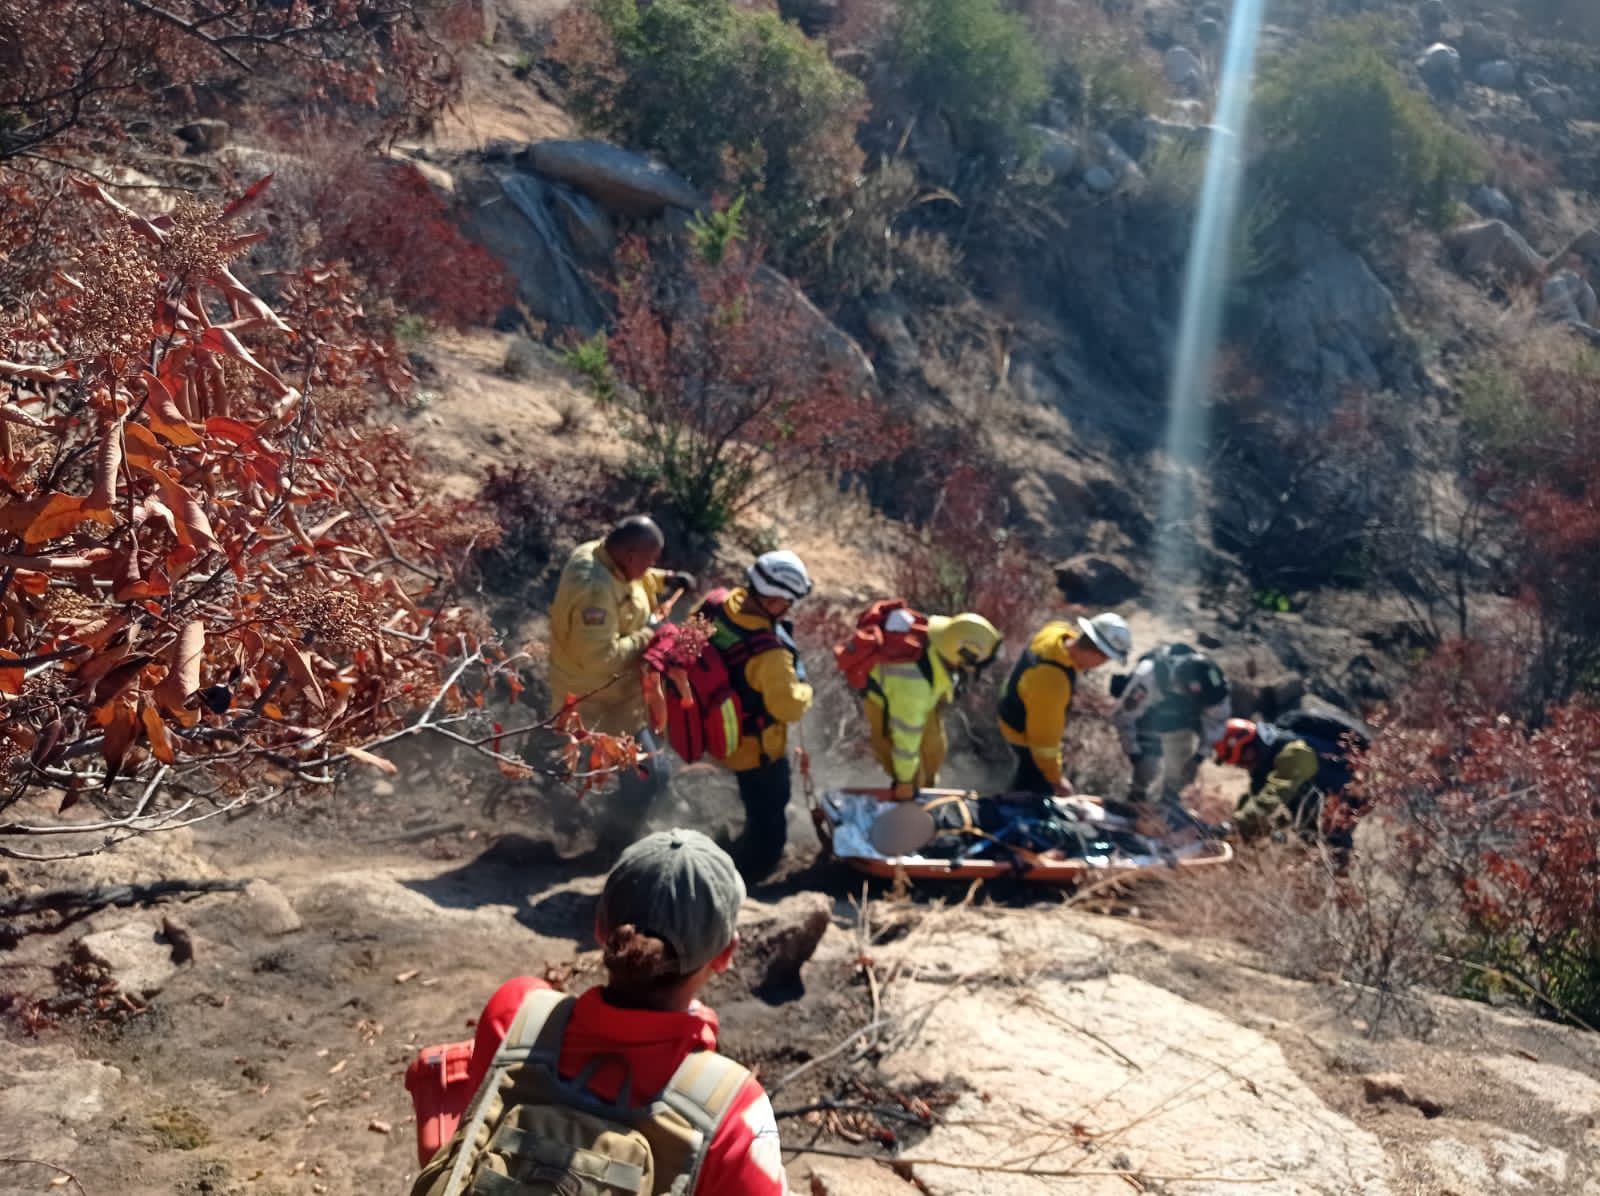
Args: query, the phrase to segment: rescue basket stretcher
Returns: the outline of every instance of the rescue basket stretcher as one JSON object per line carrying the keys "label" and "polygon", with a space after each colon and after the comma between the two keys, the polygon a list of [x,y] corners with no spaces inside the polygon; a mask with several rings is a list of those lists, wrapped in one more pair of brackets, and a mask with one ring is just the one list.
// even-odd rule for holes
{"label": "rescue basket stretcher", "polygon": [[1234,856],[1230,843],[1197,832],[1198,822],[1159,836],[1140,833],[1133,820],[1108,811],[1098,798],[1082,797],[1037,799],[1028,809],[1047,811],[1043,833],[1037,819],[1024,818],[1023,834],[1003,821],[985,828],[972,809],[984,800],[1005,803],[1011,798],[983,799],[971,790],[923,789],[913,801],[893,801],[887,788],[830,789],[818,799],[813,815],[823,846],[840,861],[865,874],[891,880],[898,872],[913,880],[965,880],[1010,878],[1046,884],[1073,884],[1115,875],[1160,869],[1188,870],[1229,864]]}

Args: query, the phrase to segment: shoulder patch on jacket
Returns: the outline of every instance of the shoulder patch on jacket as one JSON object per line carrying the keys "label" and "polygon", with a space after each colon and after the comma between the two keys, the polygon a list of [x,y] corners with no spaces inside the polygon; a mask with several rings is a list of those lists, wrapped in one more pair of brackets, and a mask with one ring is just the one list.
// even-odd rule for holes
{"label": "shoulder patch on jacket", "polygon": [[586,626],[603,626],[607,621],[607,612],[603,607],[595,606],[582,608],[581,615],[582,622]]}

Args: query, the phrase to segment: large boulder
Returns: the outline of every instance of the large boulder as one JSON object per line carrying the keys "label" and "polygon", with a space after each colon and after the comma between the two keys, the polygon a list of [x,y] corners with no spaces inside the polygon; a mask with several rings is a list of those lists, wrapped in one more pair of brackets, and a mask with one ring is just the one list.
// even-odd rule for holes
{"label": "large boulder", "polygon": [[1056,583],[1064,598],[1070,603],[1087,606],[1108,607],[1119,605],[1136,597],[1142,592],[1142,585],[1135,577],[1134,569],[1130,562],[1118,555],[1081,554],[1056,565],[1054,571]]}
{"label": "large boulder", "polygon": [[1470,64],[1510,57],[1510,38],[1505,32],[1492,28],[1483,22],[1469,21],[1463,25],[1460,36],[1455,39],[1455,46],[1464,60]]}
{"label": "large boulder", "polygon": [[134,922],[84,936],[75,943],[75,951],[83,958],[104,968],[110,977],[125,993],[148,997],[158,993],[176,972],[171,944],[164,940],[152,924]]}
{"label": "large boulder", "polygon": [[574,328],[587,335],[604,325],[607,311],[598,290],[578,266],[579,253],[567,233],[557,189],[536,175],[494,164],[463,167],[457,180],[470,233],[506,264],[517,284],[517,297],[534,317],[558,328]]}
{"label": "large boulder", "polygon": [[776,311],[793,315],[803,336],[807,339],[814,353],[829,364],[854,392],[877,391],[877,375],[870,358],[856,341],[828,318],[790,279],[766,266],[759,266],[754,277],[755,285]]}
{"label": "large boulder", "polygon": [[1528,283],[1538,278],[1545,269],[1545,261],[1517,231],[1501,220],[1487,220],[1455,228],[1446,235],[1445,244],[1457,268],[1468,276],[1483,278],[1502,278],[1521,283]]}
{"label": "large boulder", "polygon": [[1600,227],[1596,227],[1578,235],[1552,259],[1557,263],[1568,263],[1571,258],[1600,270]]}
{"label": "large boulder", "polygon": [[1367,390],[1408,389],[1415,384],[1417,366],[1393,295],[1359,254],[1316,226],[1304,222],[1293,227],[1286,246],[1292,274],[1263,295],[1257,348],[1282,371],[1324,404],[1334,401],[1352,386]]}
{"label": "large boulder", "polygon": [[1593,324],[1599,305],[1595,289],[1583,276],[1572,270],[1562,270],[1551,276],[1542,287],[1542,309],[1548,318],[1564,323]]}
{"label": "large boulder", "polygon": [[609,263],[617,241],[616,229],[611,219],[601,206],[587,196],[564,186],[551,185],[549,189],[549,204],[569,242],[582,260],[596,266]]}
{"label": "large boulder", "polygon": [[1513,63],[1504,59],[1497,59],[1480,64],[1474,72],[1474,79],[1479,84],[1497,91],[1510,92],[1516,90],[1518,82],[1518,71]]}
{"label": "large boulder", "polygon": [[612,212],[635,217],[653,217],[670,207],[692,210],[702,207],[705,201],[688,182],[672,170],[637,153],[597,140],[552,140],[531,144],[521,155],[522,160],[540,175],[572,186]]}
{"label": "large boulder", "polygon": [[1486,185],[1479,185],[1468,194],[1468,203],[1480,215],[1486,218],[1510,223],[1514,221],[1516,216],[1515,207],[1509,198],[1499,189]]}
{"label": "large boulder", "polygon": [[1033,125],[1029,127],[1038,142],[1039,164],[1051,172],[1052,176],[1059,180],[1072,178],[1079,164],[1081,156],[1077,143],[1064,132],[1042,125]]}
{"label": "large boulder", "polygon": [[1116,188],[1128,186],[1142,180],[1143,172],[1127,151],[1112,137],[1105,132],[1097,131],[1092,136],[1092,144],[1098,165],[1111,174]]}
{"label": "large boulder", "polygon": [[225,120],[213,118],[201,118],[177,127],[174,132],[186,145],[189,153],[212,153],[223,149],[228,143],[231,131],[229,123]]}
{"label": "large boulder", "polygon": [[1166,51],[1163,62],[1164,72],[1167,82],[1181,92],[1193,94],[1201,91],[1205,86],[1206,72],[1203,62],[1193,51],[1182,45],[1175,45]]}
{"label": "large boulder", "polygon": [[1532,91],[1528,97],[1530,106],[1542,120],[1558,124],[1567,120],[1572,115],[1572,104],[1565,93],[1553,87],[1541,87]]}
{"label": "large boulder", "polygon": [[747,905],[739,923],[741,946],[737,956],[739,975],[753,992],[773,1000],[798,995],[803,989],[801,974],[804,965],[811,959],[832,923],[833,901],[823,893],[803,892],[783,899],[772,905]]}

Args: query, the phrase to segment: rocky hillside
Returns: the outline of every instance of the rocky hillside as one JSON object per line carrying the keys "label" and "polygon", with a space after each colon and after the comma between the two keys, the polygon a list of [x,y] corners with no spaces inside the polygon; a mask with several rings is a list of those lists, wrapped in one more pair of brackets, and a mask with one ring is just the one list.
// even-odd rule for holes
{"label": "rocky hillside", "polygon": [[[452,105],[413,120],[383,80],[354,79],[361,134],[334,133],[328,71],[183,89],[136,70],[155,98],[69,143],[80,164],[173,225],[273,173],[257,211],[266,236],[236,268],[307,335],[262,337],[304,376],[351,459],[350,493],[389,502],[251,535],[252,552],[294,551],[264,588],[327,556],[351,589],[370,567],[443,583],[408,551],[455,550],[449,610],[482,613],[513,651],[523,699],[490,697],[483,732],[543,702],[543,612],[565,552],[626,510],[660,511],[672,559],[721,580],[773,544],[797,548],[821,581],[799,633],[819,662],[847,614],[892,591],[937,610],[981,605],[1017,634],[1047,609],[1119,608],[1142,647],[1178,637],[1210,650],[1232,678],[1235,712],[1271,714],[1313,696],[1351,709],[1406,708],[1431,661],[1464,666],[1424,693],[1467,743],[1400,736],[1389,777],[1424,778],[1405,836],[1371,820],[1353,877],[1333,883],[1308,854],[1268,845],[1216,881],[1076,894],[886,888],[817,858],[797,801],[783,873],[749,904],[743,962],[712,989],[730,1053],[756,1066],[782,1116],[792,1188],[817,1195],[1085,1192],[1600,1193],[1600,1054],[1593,1034],[1556,1023],[1595,998],[1594,917],[1560,920],[1547,970],[1518,970],[1533,935],[1492,930],[1502,910],[1448,888],[1466,867],[1406,870],[1419,825],[1497,855],[1519,832],[1512,795],[1585,797],[1593,744],[1545,708],[1593,689],[1599,652],[1591,345],[1600,344],[1600,38],[1588,0],[1303,0],[1270,6],[1248,135],[1215,124],[1218,73],[1234,14],[1211,0],[624,2],[497,0],[444,8],[470,23]],[[71,759],[106,766],[97,790],[18,786],[2,804],[0,1191],[267,1193],[400,1190],[415,1164],[403,1069],[421,1044],[460,1038],[508,966],[582,988],[598,968],[587,934],[604,864],[586,852],[606,799],[386,730],[377,774],[276,797],[285,758],[203,794],[204,822],[99,851],[148,807],[95,738],[63,762],[7,733],[0,759],[65,784]],[[1205,468],[1184,472],[1163,453],[1183,284],[1208,153],[1237,148],[1243,188],[1209,396]],[[650,445],[660,396],[729,386],[726,362],[773,391],[744,474],[788,485],[694,504]],[[113,581],[97,521],[57,557],[72,579],[5,563],[4,626],[99,597],[153,620],[163,660],[124,644],[135,680],[178,675],[180,635],[133,548]],[[347,708],[341,649],[295,635],[242,707],[253,725]],[[74,447],[45,471],[10,468],[46,429],[28,414],[1,424],[5,534],[33,554],[16,487],[111,459],[78,489],[115,499],[122,460]],[[869,769],[852,696],[827,679],[804,729],[824,787]],[[1079,788],[1112,794],[1127,782],[1099,673],[1084,684],[1069,746]],[[739,818],[728,776],[683,769],[654,817],[729,833]],[[980,698],[953,716],[952,782],[992,787],[1007,764]],[[1197,573],[1172,588],[1154,581],[1161,486],[1183,479]],[[298,469],[306,426],[269,409],[254,427],[196,419],[230,463],[261,439]],[[0,224],[0,278],[53,245],[55,200],[78,192],[49,174],[50,201]],[[1582,895],[1594,860],[1567,840],[1557,863],[1537,852],[1504,868],[1537,897]],[[178,695],[177,723],[255,679],[230,657]],[[128,728],[140,785],[164,775],[156,694]],[[1225,810],[1241,781],[1207,765],[1193,799]],[[686,370],[660,344],[739,331]],[[213,511],[269,510],[252,479]],[[138,527],[179,524],[161,497],[137,506]],[[444,87],[443,66],[413,53],[403,74]],[[69,370],[59,427],[85,427]],[[341,61],[417,48],[396,33]],[[23,143],[0,102],[0,162]],[[1485,707],[1447,705],[1475,685],[1495,695]],[[464,528],[429,521],[483,503]]]}

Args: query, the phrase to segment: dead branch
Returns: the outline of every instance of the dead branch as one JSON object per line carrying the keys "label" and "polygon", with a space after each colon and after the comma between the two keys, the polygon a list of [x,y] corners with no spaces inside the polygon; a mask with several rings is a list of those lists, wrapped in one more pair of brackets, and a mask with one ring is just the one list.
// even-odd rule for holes
{"label": "dead branch", "polygon": [[14,1166],[35,1166],[45,1168],[56,1173],[60,1177],[55,1183],[70,1183],[75,1187],[80,1196],[86,1196],[85,1189],[74,1173],[62,1167],[42,1160],[16,1157],[0,1157],[0,1164],[6,1164]]}
{"label": "dead branch", "polygon": [[89,910],[109,907],[125,907],[140,904],[149,904],[173,895],[242,891],[250,881],[245,879],[194,879],[190,880],[166,880],[141,884],[109,885],[86,889],[63,889],[19,898],[0,904],[0,918],[47,911]]}

